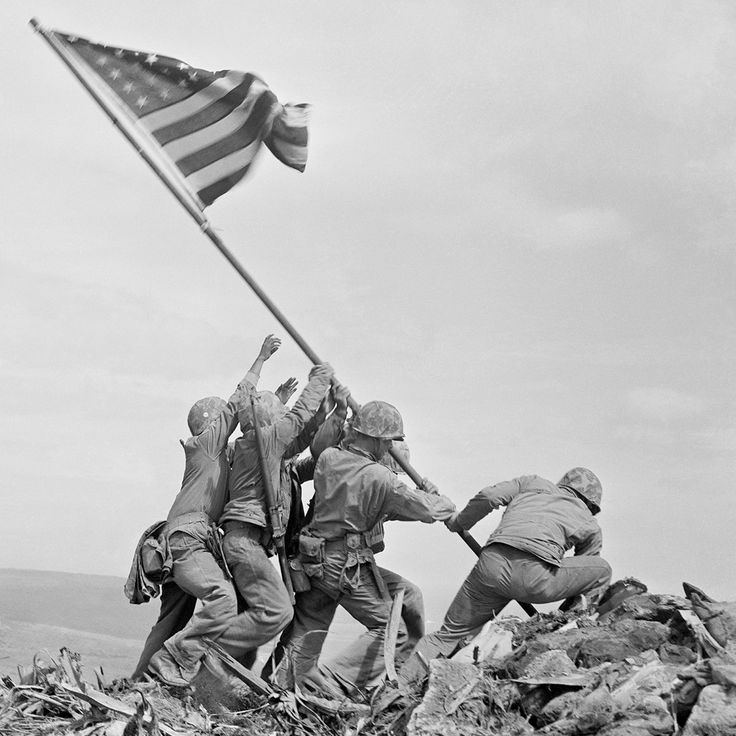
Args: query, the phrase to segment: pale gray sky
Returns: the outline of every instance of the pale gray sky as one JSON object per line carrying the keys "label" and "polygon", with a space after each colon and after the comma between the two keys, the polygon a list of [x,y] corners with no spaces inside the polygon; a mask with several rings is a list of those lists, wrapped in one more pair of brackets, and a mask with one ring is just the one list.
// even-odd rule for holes
{"label": "pale gray sky", "polygon": [[[302,176],[263,153],[250,177],[207,211],[225,241],[321,357],[329,360],[360,402],[379,397],[403,411],[414,465],[460,505],[484,485],[531,472],[556,480],[575,464],[593,468],[604,484],[604,553],[618,577],[635,575],[656,591],[678,593],[685,579],[722,598],[735,598],[734,555],[736,249],[736,6],[727,2],[217,2],[5,1],[0,9],[4,225],[0,234],[2,463],[0,565],[123,575],[142,528],[165,515],[182,479],[186,411],[199,396],[230,393],[270,331],[284,336],[284,346],[263,371],[264,388],[295,374],[303,384],[310,364],[26,22],[35,14],[44,25],[102,42],[178,57],[197,67],[254,71],[285,101],[313,103],[309,160]],[[382,564],[406,575],[448,604],[474,557],[444,526],[391,525]],[[482,539],[497,521],[493,516],[473,532]]]}

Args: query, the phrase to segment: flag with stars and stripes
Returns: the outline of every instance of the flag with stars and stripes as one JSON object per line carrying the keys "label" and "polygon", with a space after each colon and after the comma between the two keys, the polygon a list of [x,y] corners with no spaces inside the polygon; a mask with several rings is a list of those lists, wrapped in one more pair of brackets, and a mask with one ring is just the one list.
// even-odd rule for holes
{"label": "flag with stars and stripes", "polygon": [[307,155],[307,105],[281,104],[266,84],[254,74],[228,70],[213,72],[193,67],[177,59],[95,43],[73,35],[50,30],[47,34],[81,74],[94,81],[96,89],[123,112],[139,134],[168,162],[172,163],[180,176],[179,183],[184,185],[200,208],[206,207],[236,184],[248,171],[263,142],[282,163],[301,171],[305,169]]}

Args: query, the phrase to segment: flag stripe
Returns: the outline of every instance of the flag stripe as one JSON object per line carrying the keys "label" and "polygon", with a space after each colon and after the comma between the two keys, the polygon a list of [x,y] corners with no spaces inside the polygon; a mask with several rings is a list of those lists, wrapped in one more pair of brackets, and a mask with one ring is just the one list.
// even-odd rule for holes
{"label": "flag stripe", "polygon": [[244,177],[251,166],[249,165],[203,189],[198,192],[199,197],[205,206],[209,206],[213,202],[220,196],[228,191]]}
{"label": "flag stripe", "polygon": [[224,76],[217,79],[202,89],[187,97],[150,113],[141,116],[141,121],[152,133],[200,111],[228,94],[239,85],[248,82],[248,78],[255,79],[252,75],[236,71],[228,71]]}
{"label": "flag stripe", "polygon": [[157,141],[162,145],[206,127],[218,121],[247,99],[256,95],[273,94],[266,90],[260,91],[251,90],[248,82],[246,81],[212,104],[187,117],[182,118],[176,122],[162,128],[157,129],[153,134]]}
{"label": "flag stripe", "polygon": [[254,143],[260,143],[262,130],[269,117],[272,106],[264,95],[256,102],[256,108],[239,129],[229,136],[215,141],[209,145],[175,162],[185,176],[208,166],[216,161],[237,151],[249,147]]}
{"label": "flag stripe", "polygon": [[306,165],[307,157],[307,151],[305,147],[288,143],[286,141],[275,139],[272,137],[264,141],[269,149],[281,162],[303,171]]}
{"label": "flag stripe", "polygon": [[[266,99],[263,94],[257,98],[250,97],[224,117],[207,127],[166,143],[163,147],[166,152],[172,159],[179,161],[209,145],[213,144],[241,131],[245,138],[244,144],[249,144],[260,130],[265,118],[261,111],[262,101]],[[254,115],[257,119],[250,117]]]}
{"label": "flag stripe", "polygon": [[260,140],[256,140],[248,146],[232,153],[188,175],[185,179],[193,189],[198,192],[215,183],[218,179],[228,177],[249,165],[255,156],[260,144]]}

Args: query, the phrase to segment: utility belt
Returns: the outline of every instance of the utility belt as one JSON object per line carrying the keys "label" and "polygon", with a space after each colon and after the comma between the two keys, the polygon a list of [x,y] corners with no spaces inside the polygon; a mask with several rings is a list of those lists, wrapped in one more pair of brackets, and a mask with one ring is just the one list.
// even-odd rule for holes
{"label": "utility belt", "polygon": [[[226,561],[222,545],[222,534],[217,525],[206,512],[190,512],[178,516],[167,522],[162,534],[167,546],[172,534],[178,532],[189,536],[203,543],[205,547],[214,557],[228,579],[233,579]],[[163,543],[160,537],[158,543]]]}
{"label": "utility belt", "polygon": [[196,511],[179,515],[170,520],[167,520],[166,529],[166,533],[182,530],[182,528],[196,523],[204,523],[206,526],[212,524],[213,522],[209,515],[202,511]]}
{"label": "utility belt", "polygon": [[342,593],[352,593],[360,587],[361,564],[367,564],[370,568],[378,588],[384,598],[389,598],[388,590],[375,562],[374,553],[370,545],[370,537],[363,533],[349,533],[343,538],[329,540],[303,533],[299,537],[299,554],[289,559],[289,566],[293,586],[296,592],[303,592],[311,588],[311,580],[318,580],[324,577],[324,566],[327,556],[337,552],[346,554],[337,586]]}
{"label": "utility belt", "polygon": [[270,529],[253,523],[234,520],[227,520],[220,527],[225,535],[233,531],[237,531],[262,546],[265,550],[268,556],[272,556],[275,552],[275,545],[273,541],[273,537]]}

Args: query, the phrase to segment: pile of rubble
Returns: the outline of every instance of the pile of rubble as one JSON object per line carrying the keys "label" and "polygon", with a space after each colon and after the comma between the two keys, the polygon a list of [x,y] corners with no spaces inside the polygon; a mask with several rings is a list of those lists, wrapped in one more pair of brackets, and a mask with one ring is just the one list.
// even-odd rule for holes
{"label": "pile of rubble", "polygon": [[411,693],[388,681],[362,702],[326,700],[306,693],[278,693],[241,667],[235,687],[203,674],[190,694],[172,693],[153,683],[106,685],[99,671],[94,686],[83,678],[78,657],[63,649],[60,658],[37,658],[32,667],[19,670],[19,683],[5,677],[0,685],[0,734],[78,734],[106,736],[134,736],[138,734],[207,734],[241,736],[248,734],[340,734],[344,736],[410,734],[414,736],[478,734],[513,736],[538,733],[559,736],[640,736],[674,734],[685,736],[736,736],[736,603],[718,603],[693,586],[684,583],[685,597],[648,593],[638,581],[626,580],[613,585],[595,613],[558,612],[536,615],[525,621],[510,618],[493,621],[474,642],[452,658],[431,661],[428,682]]}

